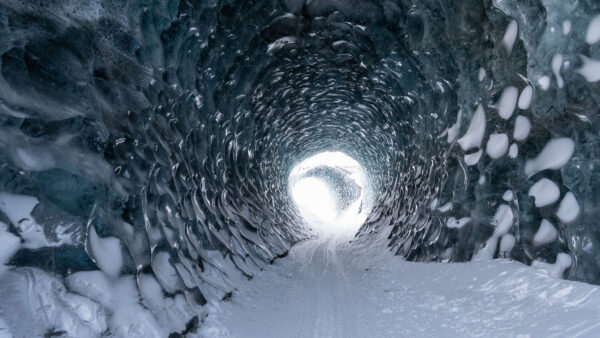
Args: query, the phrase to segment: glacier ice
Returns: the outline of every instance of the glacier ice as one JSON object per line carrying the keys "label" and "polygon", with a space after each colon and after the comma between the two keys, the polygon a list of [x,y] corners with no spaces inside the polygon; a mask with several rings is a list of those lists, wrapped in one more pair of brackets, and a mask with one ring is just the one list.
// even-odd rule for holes
{"label": "glacier ice", "polygon": [[356,208],[364,219],[353,241],[416,262],[459,262],[506,258],[539,268],[558,278],[600,284],[599,188],[600,6],[597,1],[521,0],[418,1],[400,0],[148,1],[0,0],[0,286],[0,336],[7,332],[14,336],[198,336],[212,306],[235,298],[235,291],[318,232],[303,218],[290,193],[290,172],[302,161],[322,152],[343,152],[361,164],[372,195],[364,205],[359,198],[364,193],[349,168],[320,165],[306,175],[326,180],[337,206]]}

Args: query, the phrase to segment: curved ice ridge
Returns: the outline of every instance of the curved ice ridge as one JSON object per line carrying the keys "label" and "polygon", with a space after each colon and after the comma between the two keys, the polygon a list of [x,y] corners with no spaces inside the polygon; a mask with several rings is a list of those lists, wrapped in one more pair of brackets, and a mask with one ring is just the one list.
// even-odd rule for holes
{"label": "curved ice ridge", "polygon": [[[251,277],[302,239],[311,236],[288,196],[287,178],[293,165],[320,151],[341,151],[358,160],[367,171],[375,195],[371,214],[357,235],[357,240],[370,241],[414,261],[461,261],[507,257],[526,263],[551,263],[556,276],[599,284],[600,278],[598,222],[598,121],[600,65],[599,21],[600,3],[590,0],[569,4],[561,0],[448,1],[304,0],[256,1],[24,1],[0,0],[0,237],[3,286],[37,283],[46,296],[32,301],[41,306],[59,298],[72,326],[53,327],[52,307],[33,325],[40,330],[56,330],[74,336],[107,332],[144,336],[193,333],[205,314],[203,304],[230,297],[235,285]],[[1,325],[20,333],[8,308],[0,304]],[[344,201],[357,194],[351,186],[340,192]],[[18,292],[0,295],[21,304]],[[325,173],[332,181],[344,182],[335,172]],[[126,309],[140,315],[129,318]]]}

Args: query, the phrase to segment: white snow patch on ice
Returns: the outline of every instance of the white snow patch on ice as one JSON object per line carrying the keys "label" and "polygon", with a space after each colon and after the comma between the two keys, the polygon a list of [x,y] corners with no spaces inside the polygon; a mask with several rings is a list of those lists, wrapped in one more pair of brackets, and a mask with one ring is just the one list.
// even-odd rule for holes
{"label": "white snow patch on ice", "polygon": [[519,94],[517,88],[513,86],[509,86],[504,89],[499,100],[498,105],[498,113],[500,117],[506,120],[511,117],[515,109],[517,103],[517,99]]}
{"label": "white snow patch on ice", "polygon": [[486,181],[486,179],[484,175],[480,175],[479,180],[478,178],[478,183],[479,185],[483,185]]}
{"label": "white snow patch on ice", "polygon": [[6,269],[4,265],[21,246],[21,239],[8,231],[8,225],[0,222],[0,274]]}
{"label": "white snow patch on ice", "polygon": [[557,237],[557,231],[553,224],[546,219],[542,219],[541,224],[533,239],[533,244],[537,246],[544,245],[553,242]]}
{"label": "white snow patch on ice", "polygon": [[554,74],[556,78],[558,88],[562,88],[564,85],[564,81],[560,73],[560,71],[562,67],[563,58],[561,54],[555,54],[552,59],[551,64],[552,69]]}
{"label": "white snow patch on ice", "polygon": [[570,32],[572,27],[572,24],[570,20],[566,20],[562,22],[563,35],[567,36]]}
{"label": "white snow patch on ice", "polygon": [[511,207],[506,204],[501,204],[498,208],[491,223],[495,226],[493,234],[486,242],[483,247],[478,250],[473,256],[473,261],[487,260],[492,259],[496,250],[499,238],[507,234],[511,228],[514,222],[514,214]]}
{"label": "white snow patch on ice", "polygon": [[538,79],[538,84],[543,91],[545,91],[549,89],[550,85],[550,78],[547,76],[543,76]]}
{"label": "white snow patch on ice", "polygon": [[[544,271],[550,276],[554,278],[563,278],[565,270],[571,266],[572,262],[572,258],[568,254],[564,253],[558,253],[555,264],[551,264],[537,260],[532,262],[532,267],[536,268],[542,271]],[[595,329],[598,330],[600,333],[600,329]]]}
{"label": "white snow patch on ice", "polygon": [[522,90],[518,100],[518,105],[519,109],[524,110],[528,109],[531,105],[532,100],[533,96],[533,90],[532,86],[528,85]]}
{"label": "white snow patch on ice", "polygon": [[447,142],[450,143],[454,141],[457,137],[460,130],[461,125],[462,121],[462,109],[459,109],[456,122],[452,127],[448,128],[447,133]]}
{"label": "white snow patch on ice", "polygon": [[439,207],[438,206],[438,211],[444,213],[448,211],[452,208],[452,202],[448,202],[443,205]]}
{"label": "white snow patch on ice", "polygon": [[520,115],[516,117],[515,121],[515,125],[513,133],[513,138],[518,141],[520,141],[525,140],[528,136],[531,129],[531,123],[530,121],[527,117]]}
{"label": "white snow patch on ice", "polygon": [[467,166],[471,166],[476,165],[479,161],[483,152],[480,148],[478,151],[470,154],[465,154],[464,156],[464,160]]}
{"label": "white snow patch on ice", "polygon": [[513,159],[517,157],[518,155],[518,146],[516,143],[512,143],[510,147],[509,146],[509,150],[508,154],[509,158]]}
{"label": "white snow patch on ice", "polygon": [[576,219],[580,212],[580,208],[579,204],[577,200],[572,192],[567,192],[560,203],[556,215],[562,222],[567,223],[573,222]]}
{"label": "white snow patch on ice", "polygon": [[556,138],[549,141],[538,155],[536,158],[526,161],[525,168],[524,170],[526,175],[531,176],[540,171],[548,169],[556,170],[562,168],[570,159],[573,154],[575,147],[573,140],[564,136],[563,138]]}
{"label": "white snow patch on ice", "polygon": [[72,290],[99,303],[110,311],[111,315],[108,321],[111,333],[117,337],[148,338],[159,338],[168,336],[169,332],[165,331],[150,312],[140,304],[140,296],[133,276],[128,276],[115,279],[108,279],[101,271],[83,271],[72,274],[66,278],[67,285]]}
{"label": "white snow patch on ice", "polygon": [[67,292],[62,281],[56,276],[36,268],[21,267],[6,271],[1,277],[0,300],[0,315],[11,330],[15,337],[42,337],[50,331],[61,332],[63,337],[99,337],[107,328],[105,311],[100,305],[89,299],[73,293]]}
{"label": "white snow patch on ice", "polygon": [[551,204],[555,202],[559,199],[560,195],[560,191],[558,186],[552,181],[546,178],[542,178],[532,185],[529,190],[528,195],[534,197],[536,207],[543,207]]}
{"label": "white snow patch on ice", "polygon": [[504,35],[502,41],[502,43],[504,47],[509,55],[511,54],[514,44],[518,34],[518,25],[516,21],[515,20],[511,20],[507,27]]}
{"label": "white snow patch on ice", "polygon": [[506,152],[508,148],[508,144],[509,142],[507,134],[502,134],[492,133],[489,137],[486,147],[486,151],[489,156],[494,159],[497,159],[503,156]]}
{"label": "white snow patch on ice", "polygon": [[289,44],[297,42],[297,38],[292,36],[287,36],[278,39],[273,42],[269,43],[268,47],[267,48],[267,53],[269,54],[273,54],[277,51],[282,49],[284,47]]}
{"label": "white snow patch on ice", "polygon": [[476,110],[471,120],[468,128],[465,134],[457,141],[463,150],[466,151],[472,148],[480,148],[485,132],[486,122],[486,118],[484,110],[482,106],[483,105],[479,105]]}
{"label": "white snow patch on ice", "polygon": [[120,240],[114,237],[110,237],[102,238],[97,235],[95,228],[91,225],[89,233],[89,239],[88,239],[92,255],[99,268],[107,275],[113,278],[117,277],[120,273],[123,263],[123,259],[121,249]]}
{"label": "white snow patch on ice", "polygon": [[471,221],[471,217],[464,217],[457,220],[457,219],[453,217],[449,217],[446,222],[446,226],[449,228],[455,228],[460,229]]}
{"label": "white snow patch on ice", "polygon": [[437,208],[439,202],[438,198],[434,198],[431,202],[430,206],[430,210],[433,210]]}
{"label": "white snow patch on ice", "polygon": [[587,82],[595,82],[600,81],[600,61],[591,59],[585,56],[581,55],[581,57],[583,63],[582,67],[576,70],[580,74],[585,78]]}
{"label": "white snow patch on ice", "polygon": [[20,236],[25,240],[24,247],[34,249],[49,245],[47,239],[44,233],[43,227],[37,223],[31,213],[35,207],[39,202],[37,198],[32,196],[13,194],[5,192],[0,192],[0,211],[4,213],[18,230]]}
{"label": "white snow patch on ice", "polygon": [[594,44],[600,41],[600,15],[595,15],[597,16],[593,17],[588,26],[586,33],[585,39],[586,43],[590,44]]}
{"label": "white snow patch on ice", "polygon": [[505,234],[507,235],[502,236],[500,242],[500,246],[499,251],[502,253],[507,254],[511,252],[514,247],[516,243],[516,240],[514,236],[510,234]]}
{"label": "white snow patch on ice", "polygon": [[486,76],[486,72],[484,68],[479,68],[478,75],[478,79],[480,82],[484,80]]}

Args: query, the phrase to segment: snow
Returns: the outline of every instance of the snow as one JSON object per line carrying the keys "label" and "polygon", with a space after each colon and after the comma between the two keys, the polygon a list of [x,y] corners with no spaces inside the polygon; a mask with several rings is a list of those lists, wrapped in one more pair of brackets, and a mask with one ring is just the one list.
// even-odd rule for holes
{"label": "snow", "polygon": [[476,165],[479,161],[483,152],[481,149],[476,152],[469,154],[465,154],[464,156],[464,160],[467,166],[471,166]]}
{"label": "snow", "polygon": [[494,159],[497,159],[503,156],[506,152],[508,148],[508,144],[509,142],[507,134],[502,134],[492,133],[489,137],[486,147],[486,151],[489,156]]}
{"label": "snow", "polygon": [[517,157],[518,155],[518,146],[516,143],[512,143],[510,147],[509,146],[509,150],[508,154],[509,158],[513,159]]}
{"label": "snow", "polygon": [[0,276],[0,284],[4,287],[0,288],[0,315],[5,323],[5,327],[11,332],[14,337],[44,337],[49,331],[64,332],[62,336],[67,337],[99,337],[107,328],[105,312],[99,304],[94,301],[80,295],[68,292],[59,278],[44,271],[34,268],[15,268],[7,271]]}
{"label": "snow", "polygon": [[507,234],[514,222],[514,214],[511,207],[506,204],[501,204],[498,208],[492,220],[492,223],[495,227],[493,234],[486,242],[482,248],[481,248],[474,254],[472,259],[475,261],[488,260],[492,259],[496,250],[498,239],[499,238]]}
{"label": "snow", "polygon": [[566,20],[562,22],[563,35],[567,36],[570,32],[572,27],[572,25],[571,21],[567,20]]}
{"label": "snow", "polygon": [[514,236],[510,234],[506,234],[501,238],[499,251],[503,253],[507,253],[511,252],[515,245],[516,244],[516,240]]}
{"label": "snow", "polygon": [[[556,258],[556,263],[551,264],[537,260],[532,262],[532,266],[544,272],[551,277],[556,278],[562,278],[566,269],[570,267],[572,263],[572,259],[567,253],[559,253]],[[600,326],[596,324],[592,327],[582,331],[582,334],[584,333],[588,334],[593,332],[597,333],[593,336],[597,336],[600,331]],[[568,292],[566,295],[563,288],[550,298],[569,298],[574,295],[568,296]],[[574,301],[567,302],[567,308],[575,306],[579,303],[586,300],[582,298],[572,300]],[[542,293],[544,299],[548,293]],[[573,286],[569,286],[566,288],[570,288]],[[573,335],[576,336],[582,336],[580,335]]]}
{"label": "snow", "polygon": [[533,241],[534,245],[538,246],[547,244],[553,242],[557,237],[557,231],[555,227],[547,219],[543,219],[539,228],[534,237]]}
{"label": "snow", "polygon": [[556,170],[562,168],[570,159],[573,154],[575,147],[573,140],[569,138],[564,137],[562,138],[556,138],[549,141],[538,155],[536,158],[526,161],[525,168],[524,170],[526,175],[531,176],[540,171],[548,169]]}
{"label": "snow", "polygon": [[18,229],[19,234],[25,241],[24,246],[33,249],[38,248],[49,245],[42,226],[37,224],[31,213],[35,207],[39,202],[37,198],[31,196],[7,193],[8,192],[0,192],[0,211],[6,215],[14,226]]}
{"label": "snow", "polygon": [[500,236],[505,235],[509,231],[513,224],[514,219],[514,215],[512,209],[509,205],[505,204],[501,204],[498,208],[496,213],[494,216],[493,224],[495,225],[494,235]]}
{"label": "snow", "polygon": [[99,271],[83,271],[72,274],[65,279],[70,289],[97,302],[110,311],[111,315],[108,321],[111,331],[115,337],[147,338],[158,337],[165,337],[169,335],[159,324],[149,310],[144,307],[140,304],[140,298],[134,277],[130,276],[113,279],[106,278],[106,275]]}
{"label": "snow", "polygon": [[447,129],[447,141],[448,143],[452,143],[457,137],[460,130],[461,125],[462,121],[462,109],[459,109],[458,113],[457,114],[457,120],[455,124],[451,127]]}
{"label": "snow", "polygon": [[562,67],[563,58],[561,54],[555,54],[552,59],[551,64],[552,69],[554,74],[556,78],[558,88],[562,88],[564,85],[564,81],[560,73],[560,70]]}
{"label": "snow", "polygon": [[487,74],[486,73],[485,69],[481,67],[480,69],[479,67],[478,74],[478,79],[480,82],[484,80]]}
{"label": "snow", "polygon": [[[350,243],[332,237],[305,241],[293,247],[288,256],[279,260],[236,290],[230,300],[211,304],[209,314],[200,330],[201,337],[230,338],[330,337],[334,338],[379,337],[493,337],[594,336],[600,334],[600,326],[596,320],[600,315],[600,290],[597,286],[552,278],[564,271],[570,257],[559,255],[557,264],[537,262],[535,268],[505,259],[464,263],[422,263],[408,262],[380,247],[372,247],[357,241]],[[510,238],[507,234],[504,247],[510,251]]]}
{"label": "snow", "polygon": [[20,238],[16,236],[8,231],[8,225],[1,222],[0,223],[0,274],[7,268],[3,265],[6,264],[10,258],[20,247]]}
{"label": "snow", "polygon": [[510,55],[512,51],[518,32],[518,25],[516,21],[512,20],[508,25],[502,40],[502,43],[508,54]]}
{"label": "snow", "polygon": [[508,86],[510,87],[505,88],[502,93],[498,103],[498,113],[500,117],[506,120],[510,118],[514,111],[517,104],[517,99],[519,94],[517,88],[513,86]]}
{"label": "snow", "polygon": [[600,15],[595,15],[597,16],[593,17],[588,26],[586,33],[585,39],[586,43],[590,44],[594,44],[600,41]]}
{"label": "snow", "polygon": [[457,141],[463,150],[466,151],[472,148],[480,148],[485,133],[486,121],[485,111],[481,105],[479,105],[476,110],[476,111],[471,120],[468,128],[465,134]]}
{"label": "snow", "polygon": [[518,105],[519,109],[524,110],[528,109],[531,105],[532,100],[533,96],[533,90],[532,86],[528,85],[522,91],[519,97],[518,101]]}
{"label": "snow", "polygon": [[549,89],[550,83],[550,78],[547,76],[543,76],[538,79],[538,84],[543,91],[545,91]]}
{"label": "snow", "polygon": [[157,279],[166,291],[173,293],[181,288],[181,281],[173,265],[169,262],[170,258],[169,254],[163,251],[156,251],[152,257],[152,266]]}
{"label": "snow", "polygon": [[534,197],[536,207],[543,207],[551,204],[555,202],[559,199],[560,195],[560,191],[558,186],[552,181],[546,178],[542,178],[532,185],[529,190],[528,195]]}
{"label": "snow", "polygon": [[520,141],[524,140],[528,137],[531,127],[531,123],[530,121],[527,117],[520,115],[516,117],[514,130],[513,133],[513,137],[516,141]]}
{"label": "snow", "polygon": [[91,252],[91,255],[99,268],[107,275],[111,277],[117,277],[120,273],[123,263],[120,241],[114,237],[100,238],[97,234],[94,227],[91,225],[89,232],[89,244]]}
{"label": "snow", "polygon": [[285,47],[286,45],[291,44],[296,42],[297,38],[292,36],[287,36],[278,39],[268,45],[267,49],[267,53],[269,54],[273,54],[278,51]]}
{"label": "snow", "polygon": [[591,59],[585,56],[581,55],[582,62],[583,64],[581,68],[577,69],[577,72],[581,74],[585,78],[587,82],[595,82],[600,81],[600,61]]}
{"label": "snow", "polygon": [[480,175],[479,180],[478,178],[478,183],[479,185],[483,185],[486,181],[486,179],[484,175]]}
{"label": "snow", "polygon": [[471,221],[471,217],[464,217],[457,220],[457,219],[453,217],[449,217],[446,222],[446,226],[449,228],[455,228],[459,229],[470,222]]}
{"label": "snow", "polygon": [[572,192],[567,192],[560,203],[558,210],[556,214],[557,216],[562,222],[567,223],[573,222],[579,214],[580,210],[580,206]]}
{"label": "snow", "polygon": [[443,213],[447,212],[448,211],[452,208],[452,202],[448,202],[443,205],[439,207],[438,208],[439,211]]}
{"label": "snow", "polygon": [[439,202],[438,198],[435,198],[431,201],[430,206],[430,210],[433,210],[437,208]]}

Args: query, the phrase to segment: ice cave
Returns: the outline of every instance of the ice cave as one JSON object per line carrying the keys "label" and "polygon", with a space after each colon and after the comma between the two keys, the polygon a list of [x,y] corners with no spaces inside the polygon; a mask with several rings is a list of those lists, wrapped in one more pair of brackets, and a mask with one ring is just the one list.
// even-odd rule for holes
{"label": "ice cave", "polygon": [[60,337],[209,338],[581,337],[600,337],[600,0],[0,0],[0,338]]}

